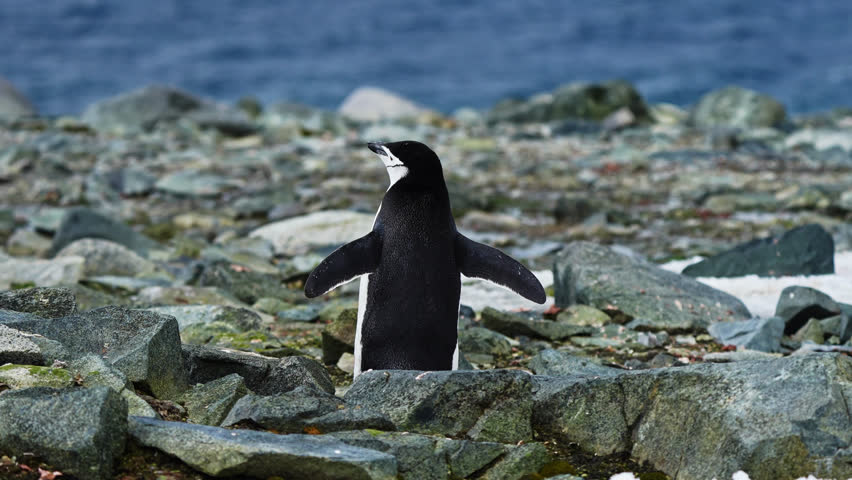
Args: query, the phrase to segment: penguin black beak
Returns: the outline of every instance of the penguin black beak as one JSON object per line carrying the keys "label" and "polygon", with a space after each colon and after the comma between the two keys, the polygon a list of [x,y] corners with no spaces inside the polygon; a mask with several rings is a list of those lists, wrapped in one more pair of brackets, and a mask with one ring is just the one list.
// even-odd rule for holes
{"label": "penguin black beak", "polygon": [[382,147],[384,144],[380,142],[369,142],[371,143],[367,143],[368,148],[375,153],[381,156],[387,156],[387,154],[383,148]]}

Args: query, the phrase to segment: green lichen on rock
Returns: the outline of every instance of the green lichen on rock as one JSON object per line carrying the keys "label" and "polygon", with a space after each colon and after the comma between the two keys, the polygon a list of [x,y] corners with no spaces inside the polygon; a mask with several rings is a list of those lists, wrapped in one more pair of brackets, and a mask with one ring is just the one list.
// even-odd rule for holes
{"label": "green lichen on rock", "polygon": [[72,386],[74,382],[72,377],[66,369],[27,365],[17,365],[11,364],[0,366],[0,384],[5,384],[14,389],[28,388],[33,387],[49,387],[60,388]]}

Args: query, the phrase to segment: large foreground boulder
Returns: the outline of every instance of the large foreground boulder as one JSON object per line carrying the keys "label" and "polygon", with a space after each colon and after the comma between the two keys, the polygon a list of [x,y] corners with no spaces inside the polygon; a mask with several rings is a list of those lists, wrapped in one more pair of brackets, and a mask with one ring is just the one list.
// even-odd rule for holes
{"label": "large foreground boulder", "polygon": [[62,471],[80,478],[93,479],[111,479],[114,464],[124,449],[127,432],[127,406],[119,393],[106,387],[66,389],[41,387],[0,393],[0,453],[22,457],[26,453],[34,453]]}
{"label": "large foreground boulder", "polygon": [[315,435],[280,435],[264,432],[236,430],[135,417],[130,417],[130,436],[143,445],[155,448],[180,459],[192,467],[209,475],[225,477],[256,478],[266,478],[277,476],[286,478],[319,480],[326,479],[353,480],[358,479],[396,479],[397,463],[393,456],[373,450],[348,445],[334,438]]}
{"label": "large foreground boulder", "polygon": [[475,440],[513,443],[532,440],[530,422],[532,403],[532,376],[523,371],[501,370],[482,371],[449,371],[429,372],[407,371],[371,371],[361,374],[344,397],[347,404],[368,408],[387,414],[400,430],[465,437]]}
{"label": "large foreground boulder", "polygon": [[678,480],[729,478],[735,471],[744,470],[753,480],[794,478],[814,473],[822,477],[846,478],[852,474],[852,419],[849,415],[847,400],[852,393],[852,358],[837,354],[813,354],[769,360],[655,369],[594,378],[568,377],[536,377],[538,388],[535,399],[533,423],[538,438],[551,438],[577,444],[585,450],[602,455],[625,451],[639,461],[648,462]]}
{"label": "large foreground boulder", "polygon": [[174,318],[154,313],[127,309],[122,307],[110,306],[57,319],[47,320],[32,316],[4,320],[7,326],[26,332],[35,333],[59,342],[73,354],[80,355],[94,353],[102,356],[110,364],[126,375],[130,381],[151,392],[159,398],[170,399],[177,397],[187,388],[187,379],[182,360],[180,340],[177,323]]}
{"label": "large foreground boulder", "polygon": [[734,297],[687,277],[666,271],[650,263],[620,254],[604,246],[589,242],[571,242],[556,259],[553,267],[556,305],[562,307],[577,303],[589,305],[602,310],[620,312],[633,318],[641,319],[648,328],[687,330],[703,329],[713,322],[749,319],[751,315],[743,303]]}
{"label": "large foreground boulder", "polygon": [[736,277],[754,274],[759,276],[772,277],[802,275],[834,274],[834,242],[832,236],[818,224],[810,224],[789,230],[778,236],[755,239],[686,267],[682,273],[691,277]]}

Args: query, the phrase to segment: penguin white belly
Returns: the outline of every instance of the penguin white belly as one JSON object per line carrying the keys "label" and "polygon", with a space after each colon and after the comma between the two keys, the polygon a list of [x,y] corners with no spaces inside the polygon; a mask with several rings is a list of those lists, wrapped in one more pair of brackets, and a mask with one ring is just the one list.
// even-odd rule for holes
{"label": "penguin white belly", "polygon": [[367,294],[369,286],[369,274],[361,276],[359,289],[358,308],[356,328],[356,334],[354,344],[354,370],[353,374],[356,378],[361,372],[362,344],[361,338],[364,318],[366,309],[367,299]]}

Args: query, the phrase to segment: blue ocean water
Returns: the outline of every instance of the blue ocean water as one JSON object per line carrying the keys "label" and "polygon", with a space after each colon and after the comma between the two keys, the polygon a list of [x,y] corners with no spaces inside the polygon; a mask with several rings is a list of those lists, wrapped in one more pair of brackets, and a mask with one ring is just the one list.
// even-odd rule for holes
{"label": "blue ocean water", "polygon": [[708,90],[733,83],[768,92],[796,113],[852,105],[852,1],[713,0],[577,1],[326,0],[294,1],[258,0],[43,0],[35,2],[0,0],[0,73],[31,98],[44,114],[79,113],[90,102],[152,83],[167,83],[226,102],[251,93],[266,102],[289,100],[334,109],[353,88],[367,84],[389,88],[432,108],[447,111],[463,106],[486,108],[505,97],[530,95],[570,81],[594,81],[620,77],[634,82],[646,99],[689,105]]}

